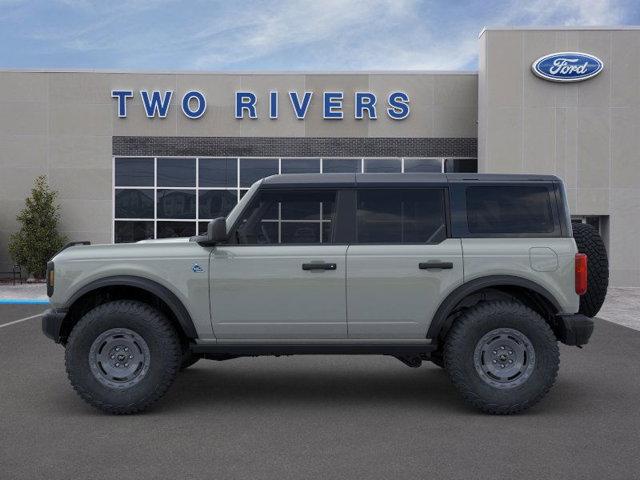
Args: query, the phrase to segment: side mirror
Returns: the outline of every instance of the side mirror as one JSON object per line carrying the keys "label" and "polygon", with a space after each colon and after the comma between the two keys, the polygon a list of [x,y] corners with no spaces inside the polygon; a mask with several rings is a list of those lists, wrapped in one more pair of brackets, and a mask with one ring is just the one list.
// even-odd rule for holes
{"label": "side mirror", "polygon": [[208,223],[206,234],[193,237],[190,238],[190,241],[195,242],[203,246],[212,246],[218,243],[224,242],[227,240],[226,223],[226,217],[219,217]]}
{"label": "side mirror", "polygon": [[226,219],[225,217],[219,217],[209,222],[207,230],[207,239],[211,244],[215,244],[224,242],[227,240]]}

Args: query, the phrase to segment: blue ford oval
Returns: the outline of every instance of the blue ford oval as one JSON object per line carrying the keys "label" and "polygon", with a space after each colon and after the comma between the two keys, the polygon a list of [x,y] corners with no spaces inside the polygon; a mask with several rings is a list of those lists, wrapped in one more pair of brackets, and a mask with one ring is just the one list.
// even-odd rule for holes
{"label": "blue ford oval", "polygon": [[585,80],[596,76],[603,68],[603,62],[598,58],[592,55],[578,52],[559,52],[543,56],[532,63],[532,70],[537,76],[546,80],[558,82],[573,82]]}

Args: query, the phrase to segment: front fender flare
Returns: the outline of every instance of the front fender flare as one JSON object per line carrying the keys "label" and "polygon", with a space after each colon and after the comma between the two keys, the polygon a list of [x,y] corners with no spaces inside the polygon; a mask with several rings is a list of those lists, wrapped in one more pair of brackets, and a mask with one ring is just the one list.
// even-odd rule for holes
{"label": "front fender flare", "polygon": [[180,299],[172,292],[169,289],[155,281],[142,277],[127,275],[118,275],[101,278],[93,281],[83,286],[74,293],[66,303],[64,308],[68,310],[75,302],[85,295],[95,290],[106,287],[113,286],[121,286],[138,288],[146,291],[162,300],[169,308],[177,320],[185,335],[189,338],[197,338],[197,333],[190,314]]}

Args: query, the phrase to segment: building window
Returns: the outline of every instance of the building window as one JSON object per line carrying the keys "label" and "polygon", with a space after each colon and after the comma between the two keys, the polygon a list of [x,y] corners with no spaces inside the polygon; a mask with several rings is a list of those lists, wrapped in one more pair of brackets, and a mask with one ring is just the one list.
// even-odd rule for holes
{"label": "building window", "polygon": [[449,158],[445,159],[444,166],[444,172],[449,173],[476,173],[478,170],[477,159],[473,158],[457,158],[455,159]]}
{"label": "building window", "polygon": [[335,158],[331,159],[324,159],[322,163],[323,170],[321,171],[324,173],[354,173],[362,171],[362,159],[346,159]]}
{"label": "building window", "polygon": [[405,158],[404,161],[404,173],[439,173],[443,171],[443,163],[442,159],[426,158]]}
{"label": "building window", "polygon": [[[327,158],[171,157],[118,157],[114,159],[113,241],[117,243],[138,241],[146,239],[191,236],[206,232],[207,223],[215,218],[227,215],[255,181],[274,174],[305,173],[408,173],[458,171],[477,171],[477,159],[411,158]],[[278,234],[279,241],[305,243],[304,234],[326,243],[330,223],[324,219],[317,224],[300,226],[297,218],[284,218],[276,216],[270,220],[281,222]]]}
{"label": "building window", "polygon": [[402,163],[401,159],[392,158],[390,159],[364,159],[363,163],[363,167],[364,173],[401,173],[402,169]]}

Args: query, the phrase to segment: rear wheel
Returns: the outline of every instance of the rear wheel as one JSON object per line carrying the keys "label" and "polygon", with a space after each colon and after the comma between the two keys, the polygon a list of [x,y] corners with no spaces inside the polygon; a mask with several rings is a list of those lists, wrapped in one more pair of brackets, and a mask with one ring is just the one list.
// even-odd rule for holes
{"label": "rear wheel", "polygon": [[587,290],[585,294],[580,297],[580,302],[579,313],[593,318],[598,313],[604,302],[607,292],[609,277],[609,270],[607,252],[603,241],[597,230],[589,224],[576,223],[572,225],[574,239],[579,252],[587,255]]}
{"label": "rear wheel", "polygon": [[73,387],[84,400],[93,406],[109,413],[126,414],[143,411],[164,395],[175,379],[182,358],[179,339],[175,329],[162,313],[144,303],[136,301],[114,301],[98,306],[84,315],[74,327],[67,342],[65,358],[68,376]]}
{"label": "rear wheel", "polygon": [[480,303],[463,314],[452,327],[446,339],[444,350],[444,364],[452,382],[461,393],[467,403],[487,413],[496,414],[511,414],[526,410],[544,397],[554,383],[559,366],[559,349],[554,334],[542,317],[524,305],[517,302],[497,301]]}

